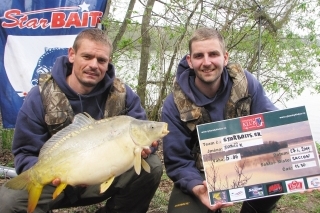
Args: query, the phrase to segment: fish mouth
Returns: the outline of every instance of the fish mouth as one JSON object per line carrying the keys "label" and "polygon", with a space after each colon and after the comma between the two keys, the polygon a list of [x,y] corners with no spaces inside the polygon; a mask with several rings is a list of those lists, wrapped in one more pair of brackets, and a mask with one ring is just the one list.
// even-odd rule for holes
{"label": "fish mouth", "polygon": [[166,122],[162,131],[163,136],[167,135],[169,133],[168,129],[168,125]]}

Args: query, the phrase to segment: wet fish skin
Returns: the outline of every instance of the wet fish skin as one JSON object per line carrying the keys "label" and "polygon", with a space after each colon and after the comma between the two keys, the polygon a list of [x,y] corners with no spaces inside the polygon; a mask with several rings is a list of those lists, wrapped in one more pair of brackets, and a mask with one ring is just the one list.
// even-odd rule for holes
{"label": "wet fish skin", "polygon": [[28,190],[29,195],[28,202],[28,213],[32,213],[36,207],[38,201],[44,186],[51,183],[54,179],[58,178],[62,181],[53,194],[53,198],[57,197],[67,185],[77,186],[82,184],[87,185],[101,184],[101,193],[108,189],[115,177],[120,175],[134,166],[136,173],[140,175],[141,165],[146,171],[151,168],[141,157],[141,153],[142,149],[150,147],[153,141],[160,139],[169,133],[167,129],[167,124],[163,122],[159,122],[139,120],[129,116],[117,116],[100,120],[95,120],[86,113],[82,113],[75,116],[73,123],[61,130],[50,138],[44,145],[40,152],[38,161],[34,166],[7,182],[5,186],[12,189],[21,190]]}

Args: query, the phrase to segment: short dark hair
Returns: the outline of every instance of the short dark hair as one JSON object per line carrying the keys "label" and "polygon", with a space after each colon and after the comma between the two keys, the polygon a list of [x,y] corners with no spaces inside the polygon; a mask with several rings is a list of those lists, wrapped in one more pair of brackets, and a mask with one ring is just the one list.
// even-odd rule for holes
{"label": "short dark hair", "polygon": [[215,29],[207,27],[202,27],[197,29],[196,29],[191,37],[191,38],[189,41],[189,51],[190,55],[192,51],[191,47],[193,42],[198,41],[202,41],[210,39],[218,39],[222,48],[223,52],[226,52],[226,45],[223,37],[219,32],[217,29]]}
{"label": "short dark hair", "polygon": [[113,48],[112,43],[105,31],[102,30],[98,28],[89,28],[80,32],[77,36],[73,44],[73,48],[76,53],[78,49],[80,44],[80,40],[84,39],[88,39],[95,42],[99,42],[106,45],[110,47],[110,53],[111,53]]}

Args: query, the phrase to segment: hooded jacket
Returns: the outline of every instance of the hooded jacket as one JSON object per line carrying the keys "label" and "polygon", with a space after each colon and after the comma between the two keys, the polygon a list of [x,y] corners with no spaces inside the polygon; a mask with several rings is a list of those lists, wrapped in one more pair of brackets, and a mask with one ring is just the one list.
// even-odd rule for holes
{"label": "hooded jacket", "polygon": [[[17,117],[12,147],[12,151],[15,157],[14,160],[16,172],[19,174],[33,166],[37,162],[39,153],[42,146],[50,137],[44,117],[44,110],[40,93],[38,86],[34,86],[30,91],[26,97]],[[99,82],[95,88],[89,93],[85,95],[78,94],[70,88],[66,81],[66,77],[71,74],[72,69],[72,65],[69,61],[67,56],[61,56],[56,60],[51,73],[53,78],[69,101],[73,110],[74,114],[85,112],[89,113],[94,119],[102,119],[104,116],[105,103],[114,80],[115,74],[114,66],[110,64],[103,80]],[[126,103],[127,115],[131,116],[138,119],[146,119],[146,114],[140,103],[140,98],[133,92],[131,88],[126,85]]]}
{"label": "hooded jacket", "polygon": [[[167,122],[168,126],[169,134],[163,138],[163,146],[164,162],[167,174],[175,184],[178,187],[185,193],[193,194],[192,190],[194,186],[203,184],[203,179],[201,176],[200,172],[196,167],[194,158],[191,152],[193,142],[191,140],[191,133],[183,121],[181,121],[178,109],[174,102],[173,96],[172,92],[164,102],[161,118],[163,122]],[[176,75],[176,80],[182,90],[190,100],[200,107],[204,107],[208,112],[213,122],[224,120],[224,112],[226,104],[229,98],[233,83],[225,67],[222,73],[220,86],[214,98],[209,98],[200,92],[195,85],[195,74],[193,69],[189,68],[186,58],[185,56],[179,63]],[[261,85],[253,75],[246,70],[245,73],[248,83],[248,91],[252,98],[250,114],[260,113],[275,110],[277,109],[266,95]]]}

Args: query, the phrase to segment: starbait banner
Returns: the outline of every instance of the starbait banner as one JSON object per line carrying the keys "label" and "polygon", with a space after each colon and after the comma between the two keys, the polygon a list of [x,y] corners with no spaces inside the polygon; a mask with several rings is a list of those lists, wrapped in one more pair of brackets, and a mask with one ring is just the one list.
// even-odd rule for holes
{"label": "starbait banner", "polygon": [[307,189],[320,187],[320,171],[318,154],[316,145],[313,139],[305,107],[304,106],[253,115],[217,122],[210,123],[197,126],[199,141],[211,205],[221,202],[237,202],[295,192],[303,191]]}
{"label": "starbait banner", "polygon": [[85,28],[97,27],[100,22],[108,0],[72,0],[50,1],[26,0],[0,0],[0,35],[1,39],[0,46],[0,106],[3,124],[3,128],[14,128],[17,114],[23,102],[25,96],[31,88],[38,84],[38,77],[40,73],[49,72],[57,56],[67,54],[67,49],[72,46],[74,38],[79,32]]}

